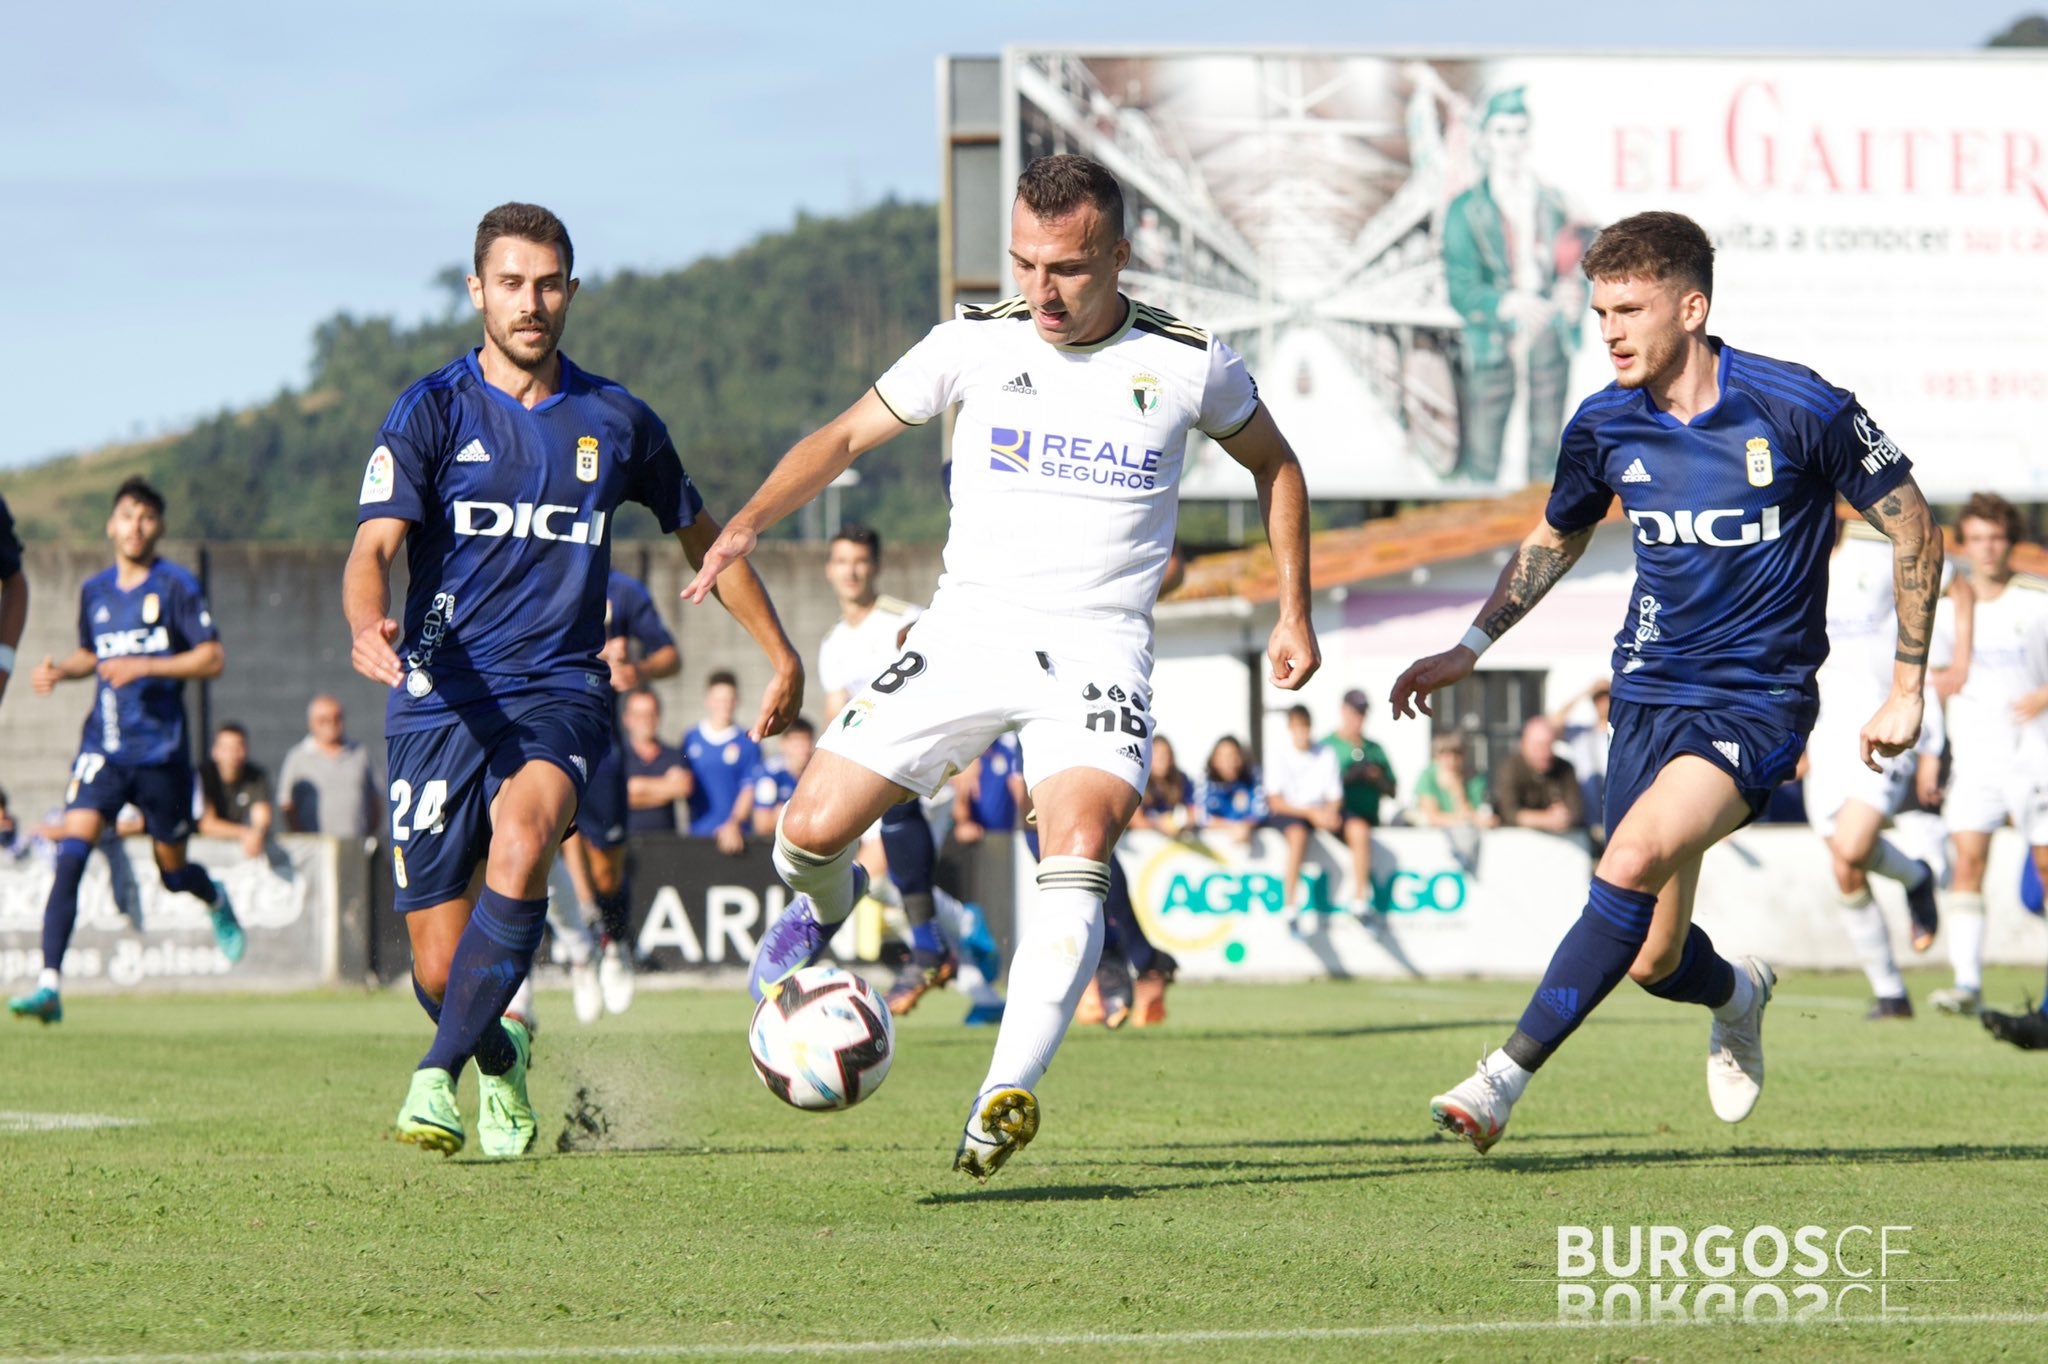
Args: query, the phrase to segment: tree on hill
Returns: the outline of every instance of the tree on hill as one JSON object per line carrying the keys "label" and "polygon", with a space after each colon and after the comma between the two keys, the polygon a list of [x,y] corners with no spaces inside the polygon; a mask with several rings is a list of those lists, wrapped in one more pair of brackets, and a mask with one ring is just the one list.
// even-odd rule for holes
{"label": "tree on hill", "polygon": [[2037,47],[2048,46],[2048,17],[2040,14],[2030,14],[2015,20],[2006,30],[1990,39],[1986,46],[1997,47]]}

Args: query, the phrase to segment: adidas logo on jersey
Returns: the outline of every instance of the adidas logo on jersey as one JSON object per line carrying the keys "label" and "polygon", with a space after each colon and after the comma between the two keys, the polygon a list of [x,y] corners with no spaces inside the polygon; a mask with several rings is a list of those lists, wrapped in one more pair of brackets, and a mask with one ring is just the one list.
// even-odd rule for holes
{"label": "adidas logo on jersey", "polygon": [[1621,478],[1622,483],[1648,483],[1652,481],[1651,476],[1643,464],[1641,459],[1637,457],[1624,472]]}
{"label": "adidas logo on jersey", "polygon": [[1734,741],[1716,740],[1712,742],[1714,748],[1732,764],[1738,767],[1741,765],[1741,752],[1739,744]]}
{"label": "adidas logo on jersey", "polygon": [[1031,396],[1036,396],[1036,390],[1032,383],[1028,372],[1024,372],[1001,386],[1001,391],[1007,393],[1013,393]]}
{"label": "adidas logo on jersey", "polygon": [[103,624],[109,622],[111,618],[110,611],[105,605],[101,605],[95,611],[93,619],[96,624]]}
{"label": "adidas logo on jersey", "polygon": [[455,456],[455,463],[484,463],[490,461],[491,456],[478,439],[472,439]]}

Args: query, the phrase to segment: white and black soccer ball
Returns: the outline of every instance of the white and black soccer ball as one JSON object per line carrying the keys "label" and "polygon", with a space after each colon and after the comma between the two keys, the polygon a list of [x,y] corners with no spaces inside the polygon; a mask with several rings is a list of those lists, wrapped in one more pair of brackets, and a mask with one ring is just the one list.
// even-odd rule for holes
{"label": "white and black soccer ball", "polygon": [[859,976],[831,965],[817,965],[799,970],[757,1005],[750,1028],[749,1043],[755,1069],[772,1093],[795,1108],[813,1111],[842,1110],[870,1096],[887,1077],[894,1051],[893,1021],[885,1003]]}

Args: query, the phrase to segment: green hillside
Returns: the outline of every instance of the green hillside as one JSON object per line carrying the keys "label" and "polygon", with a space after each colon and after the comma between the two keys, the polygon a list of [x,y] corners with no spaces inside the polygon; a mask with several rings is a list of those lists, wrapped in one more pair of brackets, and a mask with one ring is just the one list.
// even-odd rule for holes
{"label": "green hillside", "polygon": [[[715,515],[733,511],[793,439],[845,406],[933,323],[937,306],[936,215],[930,206],[888,203],[846,219],[808,218],[731,254],[660,274],[625,273],[586,281],[572,309],[564,348],[581,366],[627,384],[665,418],[694,480]],[[331,540],[351,535],[361,473],[381,420],[403,387],[479,341],[480,325],[465,306],[458,317],[408,328],[383,318],[336,317],[317,328],[310,384],[256,408],[224,413],[168,440],[100,451],[9,475],[6,495],[26,533],[37,538],[100,535],[110,488],[138,469],[159,482],[173,502],[176,534],[238,539]],[[862,485],[846,491],[843,514],[872,521],[891,539],[940,539],[945,522],[936,425],[908,432],[861,462]],[[641,513],[620,525],[621,533],[653,533],[652,520]]]}

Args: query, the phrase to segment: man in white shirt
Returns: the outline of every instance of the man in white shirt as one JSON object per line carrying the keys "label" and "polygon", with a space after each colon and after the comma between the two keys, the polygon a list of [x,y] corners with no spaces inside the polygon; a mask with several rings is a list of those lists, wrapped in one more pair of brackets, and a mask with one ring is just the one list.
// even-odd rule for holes
{"label": "man in white shirt", "polygon": [[819,957],[862,890],[852,848],[863,828],[907,795],[931,795],[1005,731],[1018,731],[1044,855],[1010,973],[1009,1002],[988,1074],[968,1115],[953,1166],[984,1180],[1036,1135],[1040,1112],[1035,1094],[1100,954],[1111,850],[1140,801],[1150,757],[1152,609],[1169,558],[1187,433],[1203,430],[1253,473],[1279,580],[1278,622],[1268,642],[1274,686],[1297,690],[1320,664],[1307,603],[1307,496],[1299,465],[1233,349],[1200,329],[1119,293],[1118,277],[1129,261],[1120,186],[1102,166],[1068,154],[1037,159],[1019,179],[1009,252],[1020,295],[938,325],[847,411],[793,448],[731,524],[685,595],[703,601],[718,570],[752,551],[761,532],[811,499],[863,452],[959,403],[953,436],[951,525],[939,591],[905,652],[833,721],[783,817],[774,859],[797,897],[761,940],[751,980],[760,994]]}
{"label": "man in white shirt", "polygon": [[1270,825],[1281,831],[1289,853],[1283,880],[1283,901],[1297,918],[1307,911],[1306,895],[1297,897],[1297,887],[1312,829],[1335,833],[1341,828],[1343,787],[1335,753],[1313,742],[1310,711],[1300,704],[1288,710],[1289,745],[1271,755],[1264,773]]}

